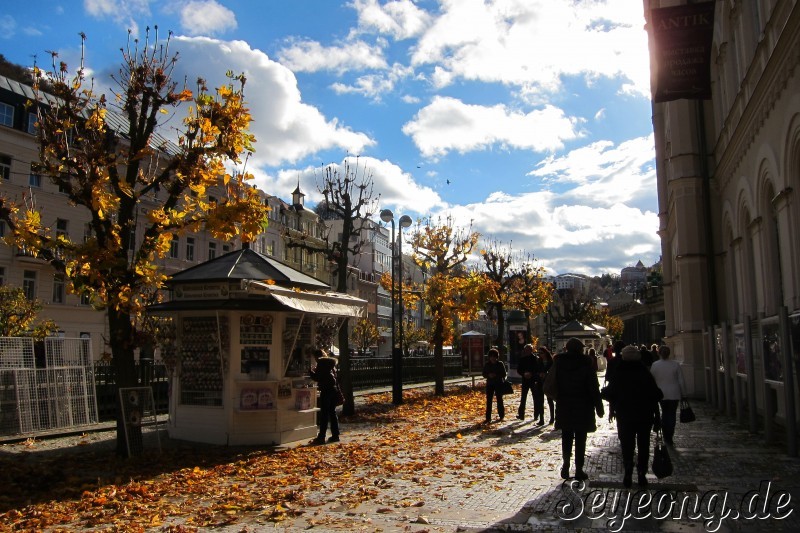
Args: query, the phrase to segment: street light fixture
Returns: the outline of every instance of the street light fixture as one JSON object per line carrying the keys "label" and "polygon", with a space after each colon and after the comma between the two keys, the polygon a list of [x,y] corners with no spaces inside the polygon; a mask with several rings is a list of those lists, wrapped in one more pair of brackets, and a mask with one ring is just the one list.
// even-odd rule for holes
{"label": "street light fixture", "polygon": [[400,377],[398,386],[399,390],[398,401],[395,401],[396,404],[402,403],[402,362],[404,342],[404,312],[403,299],[402,248],[403,228],[409,227],[412,223],[412,219],[407,215],[402,215],[398,222],[398,276],[399,306],[398,306],[400,317],[399,327],[400,351],[400,356],[398,364]]}
{"label": "street light fixture", "polygon": [[[403,328],[402,319],[403,315],[402,298],[402,228],[411,226],[412,220],[407,214],[399,218],[400,232],[400,242],[397,254],[395,250],[395,224],[393,212],[387,208],[380,212],[380,219],[385,223],[391,222],[392,228],[391,232],[392,246],[392,269],[391,273],[392,279],[391,287],[392,313],[391,340],[392,348],[392,400],[395,405],[403,404],[402,391],[402,344]],[[399,306],[401,322],[400,327],[400,347],[396,346],[396,325],[394,300],[395,302],[395,260],[399,265]]]}

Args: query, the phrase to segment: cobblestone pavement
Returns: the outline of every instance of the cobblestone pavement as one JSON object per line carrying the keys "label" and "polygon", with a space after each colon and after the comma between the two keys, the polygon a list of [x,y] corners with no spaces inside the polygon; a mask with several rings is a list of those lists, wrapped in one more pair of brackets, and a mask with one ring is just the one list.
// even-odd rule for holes
{"label": "cobblestone pavement", "polygon": [[[795,509],[800,499],[800,459],[788,457],[783,442],[766,444],[762,434],[753,434],[730,418],[718,416],[713,408],[701,402],[693,402],[698,421],[678,426],[672,451],[674,475],[660,480],[648,473],[648,490],[623,489],[621,458],[614,425],[603,419],[587,444],[586,470],[591,478],[587,483],[560,480],[560,433],[550,425],[537,426],[531,416],[521,421],[515,418],[518,394],[507,397],[506,410],[510,418],[487,427],[480,423],[483,413],[452,419],[452,433],[420,443],[421,452],[427,447],[444,454],[446,466],[464,464],[464,471],[451,467],[434,470],[420,466],[420,476],[389,476],[385,479],[354,472],[352,478],[361,482],[332,484],[305,496],[306,507],[300,516],[275,524],[254,516],[218,531],[240,532],[273,529],[288,531],[409,531],[413,532],[546,531],[601,530],[689,532],[710,531],[800,531],[800,509]],[[341,443],[323,446],[361,447],[379,437],[377,426],[343,422]],[[345,496],[356,491],[370,491],[378,495],[355,505]],[[399,452],[388,455],[396,463],[420,460],[425,455]],[[488,475],[486,464],[511,465],[502,476]],[[471,452],[484,455],[483,461],[472,461]],[[373,486],[355,486],[367,479]],[[9,452],[22,444],[5,446]],[[68,438],[62,438],[62,445],[70,446]],[[487,449],[494,457],[486,460]]]}
{"label": "cobblestone pavement", "polygon": [[[800,501],[800,459],[787,457],[783,443],[768,444],[727,417],[717,416],[714,409],[700,402],[692,402],[698,420],[689,424],[678,424],[674,447],[670,452],[674,467],[674,475],[659,480],[649,472],[647,490],[640,490],[636,484],[629,490],[623,489],[621,457],[613,423],[599,421],[598,431],[589,436],[586,470],[591,478],[585,486],[574,480],[560,480],[560,433],[550,426],[538,427],[533,419],[494,422],[492,430],[466,436],[476,447],[491,443],[502,454],[517,454],[528,467],[508,472],[501,483],[465,485],[460,477],[449,472],[426,480],[425,487],[394,479],[392,489],[395,501],[424,501],[424,507],[409,506],[402,513],[378,499],[351,509],[335,505],[314,510],[318,524],[313,531],[361,530],[366,531],[568,531],[579,529],[686,532],[703,531],[800,531],[800,509],[794,509]],[[305,518],[279,524],[276,528],[297,531],[310,529]],[[369,430],[346,431],[346,441],[353,443],[369,438]],[[513,395],[507,405],[507,413],[517,412]]]}

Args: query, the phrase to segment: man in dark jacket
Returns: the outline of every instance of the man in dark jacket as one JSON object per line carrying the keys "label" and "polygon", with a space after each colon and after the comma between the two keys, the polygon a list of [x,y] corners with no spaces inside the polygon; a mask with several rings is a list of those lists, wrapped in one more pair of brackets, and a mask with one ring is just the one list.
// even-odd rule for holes
{"label": "man in dark jacket", "polygon": [[491,423],[492,398],[496,396],[497,402],[497,409],[499,420],[503,420],[505,411],[504,407],[502,389],[502,384],[508,374],[504,363],[499,360],[499,353],[497,349],[493,348],[488,351],[487,357],[488,359],[484,366],[482,374],[486,381],[486,423]]}
{"label": "man in dark jacket", "polygon": [[568,479],[570,461],[574,440],[575,460],[575,479],[586,480],[588,476],[583,469],[587,434],[596,430],[595,413],[600,417],[604,416],[604,407],[600,396],[597,376],[588,357],[584,352],[584,345],[578,338],[570,338],[566,344],[566,351],[556,356],[554,362],[555,376],[558,387],[556,403],[556,427],[562,430],[562,453],[563,463],[560,475],[564,479]]}
{"label": "man in dark jacket", "polygon": [[663,396],[653,377],[641,359],[642,352],[634,346],[626,346],[621,352],[621,356],[614,379],[610,383],[606,392],[612,419],[616,417],[624,470],[623,485],[628,489],[632,484],[633,458],[635,448],[638,447],[637,466],[639,487],[647,486],[646,472],[648,468],[651,428],[660,429],[660,423],[658,402]]}
{"label": "man in dark jacket", "polygon": [[534,418],[543,416],[536,401],[535,392],[535,385],[541,381],[540,375],[541,373],[541,363],[534,352],[531,344],[526,344],[520,357],[517,364],[517,371],[521,377],[521,396],[517,418],[523,420],[524,418],[528,394],[530,392],[534,400]]}

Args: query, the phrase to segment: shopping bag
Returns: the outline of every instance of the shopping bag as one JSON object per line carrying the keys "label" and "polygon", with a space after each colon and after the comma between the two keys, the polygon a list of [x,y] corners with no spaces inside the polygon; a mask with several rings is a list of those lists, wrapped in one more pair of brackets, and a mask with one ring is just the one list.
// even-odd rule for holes
{"label": "shopping bag", "polygon": [[671,475],[673,471],[673,465],[666,446],[663,441],[661,430],[656,433],[656,441],[653,454],[652,470],[655,476],[660,479]]}
{"label": "shopping bag", "polygon": [[557,365],[554,362],[551,367],[547,373],[543,386],[543,392],[550,400],[557,401],[558,386],[556,372]]}
{"label": "shopping bag", "polygon": [[513,385],[509,380],[505,379],[502,383],[500,387],[500,390],[502,395],[506,395],[513,394],[514,390]]}
{"label": "shopping bag", "polygon": [[680,403],[680,409],[679,418],[681,423],[687,423],[695,421],[696,417],[688,401],[683,398]]}

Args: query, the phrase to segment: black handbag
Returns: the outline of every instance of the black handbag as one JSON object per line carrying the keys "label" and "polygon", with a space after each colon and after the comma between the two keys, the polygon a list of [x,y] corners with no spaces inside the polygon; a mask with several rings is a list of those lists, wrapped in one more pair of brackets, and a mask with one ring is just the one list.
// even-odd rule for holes
{"label": "black handbag", "polygon": [[660,479],[670,476],[673,472],[673,465],[666,446],[663,441],[661,431],[656,431],[656,441],[653,453],[652,470],[655,476]]}
{"label": "black handbag", "polygon": [[507,379],[506,379],[501,383],[500,390],[500,391],[502,395],[506,395],[513,394],[514,392],[513,384]]}
{"label": "black handbag", "polygon": [[681,423],[687,423],[695,421],[696,417],[688,401],[683,398],[680,402],[680,408],[679,419]]}
{"label": "black handbag", "polygon": [[337,385],[335,392],[336,396],[335,397],[335,404],[336,406],[340,406],[344,404],[345,402],[345,398],[342,391],[341,392],[341,388]]}

